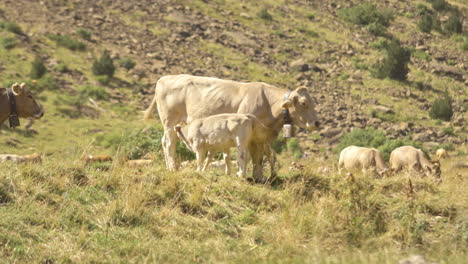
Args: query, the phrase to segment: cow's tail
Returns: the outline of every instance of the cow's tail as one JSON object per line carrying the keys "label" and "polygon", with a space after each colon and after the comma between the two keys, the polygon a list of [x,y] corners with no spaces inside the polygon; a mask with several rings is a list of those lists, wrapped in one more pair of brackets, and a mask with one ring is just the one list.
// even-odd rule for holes
{"label": "cow's tail", "polygon": [[156,90],[158,89],[159,81],[158,79],[158,83],[156,85],[154,97],[149,107],[144,111],[143,112],[144,117],[142,118],[145,120],[149,120],[154,118],[154,115],[155,109],[157,105],[157,99]]}
{"label": "cow's tail", "polygon": [[186,146],[190,151],[195,152],[191,147],[190,144],[187,139],[182,132],[181,127],[181,125],[179,124],[174,127],[174,128],[178,137],[179,137]]}

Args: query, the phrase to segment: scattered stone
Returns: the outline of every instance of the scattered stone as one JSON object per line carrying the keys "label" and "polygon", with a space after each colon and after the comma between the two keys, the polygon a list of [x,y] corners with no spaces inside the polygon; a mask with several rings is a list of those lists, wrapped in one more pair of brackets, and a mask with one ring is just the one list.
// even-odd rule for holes
{"label": "scattered stone", "polygon": [[400,264],[438,264],[434,262],[430,262],[426,260],[423,256],[419,255],[413,255],[406,259],[401,260],[397,263]]}

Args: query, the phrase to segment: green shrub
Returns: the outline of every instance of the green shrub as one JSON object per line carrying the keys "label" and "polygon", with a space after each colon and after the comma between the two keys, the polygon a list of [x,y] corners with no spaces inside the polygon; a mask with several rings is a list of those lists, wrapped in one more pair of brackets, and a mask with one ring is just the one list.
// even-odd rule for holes
{"label": "green shrub", "polygon": [[446,92],[443,98],[439,98],[435,100],[431,107],[429,114],[432,119],[438,119],[446,121],[450,121],[451,118],[453,114],[452,105],[452,99]]}
{"label": "green shrub", "polygon": [[447,135],[454,135],[454,131],[453,127],[449,126],[450,127],[446,127],[442,128],[442,132]]}
{"label": "green shrub", "polygon": [[67,35],[61,35],[51,34],[47,36],[49,37],[48,38],[56,42],[58,46],[61,46],[74,51],[82,51],[86,50],[86,45],[80,41],[76,40],[71,37]]}
{"label": "green shrub", "polygon": [[429,14],[431,12],[429,8],[425,5],[423,4],[419,4],[418,3],[417,8],[416,14],[418,15],[422,15]]}
{"label": "green shrub", "polygon": [[422,60],[427,61],[431,61],[431,56],[427,53],[426,52],[421,50],[418,50],[413,53],[413,55],[414,57],[419,59]]}
{"label": "green shrub", "polygon": [[63,63],[59,63],[59,65],[58,63],[55,69],[59,72],[64,73],[71,71],[70,70],[67,66],[67,65]]}
{"label": "green shrub", "polygon": [[58,85],[55,79],[55,78],[48,74],[44,74],[40,79],[32,81],[28,81],[27,83],[30,88],[34,91],[41,92],[45,90],[56,90],[58,89]]}
{"label": "green shrub", "polygon": [[381,50],[385,48],[386,44],[386,40],[382,38],[381,38],[378,40],[370,43],[370,47],[377,50]]}
{"label": "green shrub", "polygon": [[108,85],[110,82],[111,78],[107,75],[100,75],[95,77],[98,82],[103,85]]}
{"label": "green shrub", "polygon": [[77,30],[77,34],[82,38],[89,41],[91,38],[92,33],[88,30],[84,28],[80,28]]}
{"label": "green shrub", "polygon": [[[128,159],[139,159],[149,153],[156,154],[160,157],[164,157],[161,141],[163,134],[163,130],[152,127],[148,129],[136,130],[129,132],[114,132],[110,134],[101,135],[96,138],[96,142],[101,146],[115,150],[120,149]],[[176,150],[182,159],[187,160],[191,160],[195,159],[195,154],[186,148],[184,144],[180,141],[178,141]]]}
{"label": "green shrub", "polygon": [[5,49],[11,49],[15,47],[17,43],[16,39],[6,37],[8,38],[1,38],[0,41],[0,46],[1,46]]}
{"label": "green shrub", "polygon": [[450,5],[444,0],[432,0],[432,8],[435,10],[439,11],[443,11],[449,9]]}
{"label": "green shrub", "polygon": [[303,152],[299,144],[299,141],[295,138],[290,138],[287,142],[287,150],[292,153],[293,157],[297,159],[301,158],[303,154]]}
{"label": "green shrub", "polygon": [[128,71],[136,66],[135,60],[134,62],[131,58],[127,57],[122,59],[119,62],[120,66],[124,68]]}
{"label": "green shrub", "polygon": [[444,27],[445,31],[449,33],[462,33],[463,29],[463,25],[460,18],[458,14],[452,14],[446,22],[445,21]]}
{"label": "green shrub", "polygon": [[113,77],[115,71],[115,67],[112,59],[110,55],[109,51],[105,50],[99,59],[94,61],[92,66],[92,70],[93,74],[97,76],[102,75],[106,75],[111,78]]}
{"label": "green shrub", "polygon": [[313,13],[309,13],[306,15],[307,19],[312,20],[316,19],[315,18],[315,14]]}
{"label": "green shrub", "polygon": [[348,8],[340,9],[338,12],[338,16],[344,20],[351,23],[359,25],[369,25],[373,23],[382,25],[384,27],[388,25],[392,18],[391,12],[383,12],[379,11],[375,5],[368,3],[364,3]]}
{"label": "green shrub", "polygon": [[418,24],[419,29],[423,32],[428,33],[430,33],[432,29],[433,21],[432,16],[429,14],[424,14],[421,18]]}
{"label": "green shrub", "polygon": [[466,51],[468,51],[468,41],[465,41],[462,46],[462,49]]}
{"label": "green shrub", "polygon": [[281,137],[279,137],[272,142],[272,147],[275,152],[279,154],[283,152],[286,148],[286,139]]}
{"label": "green shrub", "polygon": [[272,21],[273,19],[272,15],[270,14],[266,8],[262,9],[258,14],[258,18],[259,16],[260,18],[265,20]]}
{"label": "green shrub", "polygon": [[3,21],[5,22],[0,22],[0,28],[4,29],[10,32],[20,35],[24,34],[20,26],[13,22]]}
{"label": "green shrub", "polygon": [[372,34],[378,36],[385,36],[386,34],[386,26],[383,25],[383,24],[375,22],[373,22],[367,26],[367,30]]}
{"label": "green shrub", "polygon": [[407,79],[407,75],[409,71],[408,64],[410,60],[411,54],[410,50],[401,46],[398,40],[392,40],[385,45],[385,56],[382,61],[376,64],[374,68],[373,75],[378,78],[388,78],[403,81]]}
{"label": "green shrub", "polygon": [[90,97],[97,100],[107,100],[109,99],[109,95],[105,89],[101,87],[89,85],[83,85],[85,86],[81,86],[78,88],[78,92],[82,95],[88,97]]}
{"label": "green shrub", "polygon": [[42,58],[38,56],[37,55],[33,61],[32,60],[31,66],[30,77],[34,79],[39,79],[47,72],[47,68],[45,66]]}

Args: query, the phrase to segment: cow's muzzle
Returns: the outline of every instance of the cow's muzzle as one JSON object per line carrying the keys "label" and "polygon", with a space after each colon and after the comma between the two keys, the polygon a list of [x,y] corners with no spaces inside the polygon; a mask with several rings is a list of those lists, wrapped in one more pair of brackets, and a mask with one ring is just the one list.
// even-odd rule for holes
{"label": "cow's muzzle", "polygon": [[34,115],[35,120],[36,119],[39,119],[43,117],[44,116],[44,112],[42,111]]}

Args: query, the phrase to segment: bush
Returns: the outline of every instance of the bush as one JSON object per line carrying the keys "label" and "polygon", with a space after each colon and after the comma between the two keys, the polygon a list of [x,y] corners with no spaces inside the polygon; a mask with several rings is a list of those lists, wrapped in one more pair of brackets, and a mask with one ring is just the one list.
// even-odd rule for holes
{"label": "bush", "polygon": [[431,107],[429,114],[432,119],[438,119],[446,121],[450,121],[451,118],[453,114],[452,105],[452,100],[448,93],[445,93],[444,97],[435,100]]}
{"label": "bush", "polygon": [[5,49],[11,49],[15,47],[17,43],[16,39],[12,38],[3,38],[1,39],[0,40],[0,45]]}
{"label": "bush", "polygon": [[447,135],[454,135],[454,128],[450,126],[448,127],[446,127],[442,128],[442,132]]}
{"label": "bush", "polygon": [[131,58],[126,57],[126,58],[121,59],[119,62],[120,66],[124,68],[128,71],[136,66],[135,60],[134,62]]}
{"label": "bush", "polygon": [[466,51],[468,51],[468,41],[465,41],[462,46],[462,49]]}
{"label": "bush", "polygon": [[432,0],[432,6],[434,10],[441,11],[449,9],[450,5],[444,0]]}
{"label": "bush", "polygon": [[51,34],[47,36],[49,37],[48,38],[56,42],[57,44],[58,45],[74,51],[83,51],[86,49],[86,45],[83,43],[79,41],[74,39],[67,35],[59,35]]}
{"label": "bush", "polygon": [[29,87],[34,91],[41,92],[45,90],[56,90],[58,89],[58,85],[56,81],[53,77],[48,74],[44,74],[40,79],[27,82],[28,86]]}
{"label": "bush", "polygon": [[67,65],[63,63],[59,63],[59,65],[58,63],[55,69],[59,72],[64,73],[71,71],[70,70],[67,66]]}
{"label": "bush", "polygon": [[386,27],[383,25],[379,23],[373,22],[367,26],[367,30],[372,34],[378,36],[385,36],[386,34]]}
{"label": "bush", "polygon": [[351,23],[359,25],[369,25],[373,23],[382,25],[387,27],[392,18],[391,12],[381,12],[377,9],[375,5],[369,3],[365,3],[361,4],[348,8],[340,9],[338,12],[338,16],[344,20]]}
{"label": "bush", "polygon": [[80,28],[77,30],[77,34],[82,38],[89,41],[91,38],[92,33],[88,30],[84,28]]}
{"label": "bush", "polygon": [[410,60],[411,54],[410,50],[401,46],[397,40],[392,40],[385,45],[385,57],[381,62],[376,64],[374,70],[373,75],[378,78],[389,78],[397,80],[403,81],[407,79],[407,75],[409,71],[408,64]]}
{"label": "bush", "polygon": [[100,76],[96,76],[96,79],[100,84],[108,86],[107,85],[109,84],[110,80],[111,80],[109,76],[105,75],[98,75]]}
{"label": "bush", "polygon": [[273,19],[272,15],[268,12],[268,10],[264,8],[265,9],[263,9],[258,13],[258,17],[260,17],[262,19],[272,21]]}
{"label": "bush", "polygon": [[[110,134],[97,136],[96,142],[100,145],[107,148],[111,148],[115,150],[120,149],[128,159],[139,159],[149,153],[155,153],[160,157],[164,157],[161,141],[163,134],[163,130],[152,127],[148,129],[136,130],[129,133],[125,132],[125,133],[114,132]],[[195,154],[186,148],[184,144],[180,141],[178,141],[176,150],[182,159],[187,160],[191,160],[195,159]]]}
{"label": "bush", "polygon": [[453,13],[445,23],[444,26],[445,31],[449,33],[462,33],[463,29],[463,26],[459,16],[460,15],[454,14]]}
{"label": "bush", "polygon": [[41,57],[37,56],[36,56],[34,60],[32,61],[31,66],[30,77],[34,79],[39,79],[47,72],[47,68],[45,66],[43,61]]}
{"label": "bush", "polygon": [[424,14],[421,18],[421,19],[418,24],[419,29],[423,32],[428,33],[430,33],[432,29],[433,22],[432,17],[430,14]]}
{"label": "bush", "polygon": [[0,28],[4,29],[10,32],[20,35],[24,34],[20,26],[13,22],[10,22],[6,21],[4,22],[0,22]]}
{"label": "bush", "polygon": [[299,142],[296,138],[292,138],[287,141],[287,147],[288,151],[292,153],[293,157],[297,159],[301,158],[303,154],[303,152],[299,144]]}
{"label": "bush", "polygon": [[105,50],[102,55],[99,59],[94,61],[92,66],[92,70],[93,74],[97,76],[102,75],[106,75],[110,78],[112,78],[114,74],[115,70],[115,67],[112,59],[110,55],[109,51]]}
{"label": "bush", "polygon": [[107,100],[109,99],[109,95],[105,89],[101,87],[89,85],[84,85],[86,86],[80,86],[78,89],[79,93],[84,96],[94,98],[92,99],[101,100]]}

